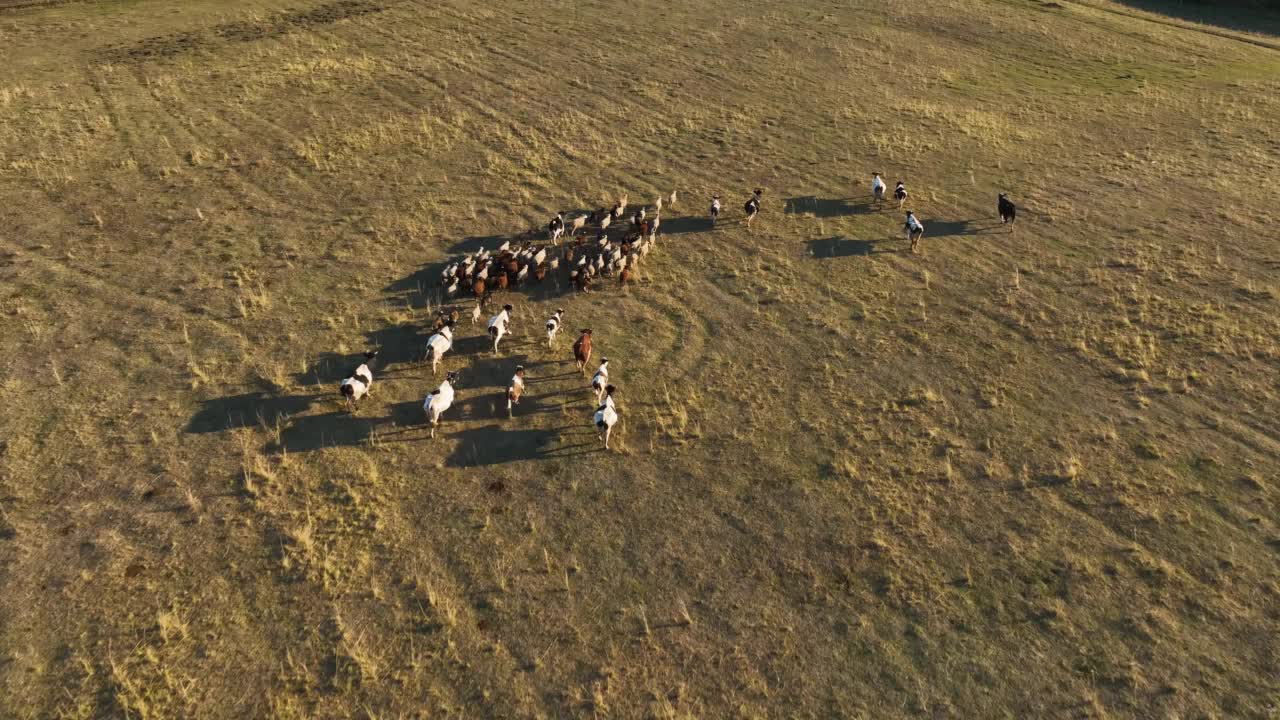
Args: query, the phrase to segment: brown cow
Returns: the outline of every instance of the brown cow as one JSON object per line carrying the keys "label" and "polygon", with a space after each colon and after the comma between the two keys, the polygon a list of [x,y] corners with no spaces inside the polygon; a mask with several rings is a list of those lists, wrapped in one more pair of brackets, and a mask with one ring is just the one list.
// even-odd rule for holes
{"label": "brown cow", "polygon": [[580,372],[585,376],[585,368],[590,359],[592,351],[592,329],[581,329],[579,337],[573,345],[573,350],[576,363]]}
{"label": "brown cow", "polygon": [[486,286],[484,280],[477,279],[473,282],[472,287],[473,295],[477,298],[482,298],[485,296]]}
{"label": "brown cow", "polygon": [[437,332],[448,323],[456,324],[459,319],[459,310],[455,306],[450,312],[446,313],[442,310],[438,311],[433,323],[433,332]]}

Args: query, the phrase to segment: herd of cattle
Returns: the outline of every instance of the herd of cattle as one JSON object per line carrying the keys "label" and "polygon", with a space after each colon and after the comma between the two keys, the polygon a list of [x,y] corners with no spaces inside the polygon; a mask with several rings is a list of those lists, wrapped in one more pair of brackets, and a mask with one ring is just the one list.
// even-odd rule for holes
{"label": "herd of cattle", "polygon": [[[451,299],[467,293],[483,304],[493,292],[519,287],[528,283],[543,283],[549,274],[559,284],[561,271],[578,291],[587,292],[602,278],[616,276],[622,285],[631,281],[634,267],[648,254],[657,240],[661,221],[663,198],[656,199],[654,212],[650,215],[647,207],[639,207],[630,217],[630,228],[617,240],[609,238],[608,229],[619,225],[626,214],[628,200],[625,194],[610,208],[582,215],[566,222],[563,213],[558,213],[545,228],[550,244],[536,244],[532,238],[542,231],[527,232],[524,242],[516,244],[506,241],[492,251],[483,248],[449,262],[442,271],[441,284],[445,296]],[[578,233],[590,224],[598,230],[593,241]],[[566,234],[573,242],[561,245],[561,240]],[[667,205],[675,203],[676,195],[673,191]]]}
{"label": "herd of cattle", "polygon": [[[578,291],[586,293],[603,278],[616,276],[622,286],[631,282],[638,264],[657,244],[663,206],[673,207],[679,197],[675,191],[655,199],[652,215],[643,205],[630,215],[630,227],[616,240],[609,238],[608,229],[623,224],[628,204],[627,195],[620,196],[612,208],[579,215],[568,222],[560,212],[546,225],[546,243],[533,243],[534,231],[516,244],[506,240],[493,251],[482,248],[446,263],[439,282],[445,296],[452,299],[465,292],[474,298],[470,322],[478,323],[494,293],[532,283],[544,283],[550,274],[557,285],[565,278]],[[620,417],[613,398],[616,387],[609,383],[608,357],[602,358],[589,383],[597,404],[592,419],[606,450],[611,432]],[[457,308],[438,314],[426,346],[426,356],[434,376],[444,355],[452,349],[461,311]],[[339,385],[348,410],[352,412],[371,388],[377,351],[369,351],[364,359]],[[448,372],[443,382],[426,396],[423,406],[433,439],[441,418],[454,402],[459,373]],[[487,329],[496,356],[502,339],[511,332],[513,305],[506,304],[488,319]],[[582,329],[572,348],[577,369],[584,376],[592,354],[592,329]],[[506,405],[509,417],[525,392],[525,368],[517,365],[506,392]],[[903,228],[912,252],[917,252],[925,228],[912,211],[907,211]],[[757,187],[742,208],[748,229],[759,212],[763,190]],[[565,312],[560,307],[545,323],[548,347],[553,349]],[[1002,223],[1012,226],[1016,216],[1016,206],[1000,193],[996,206]],[[873,203],[883,205],[887,188],[879,173],[874,173],[871,186]],[[710,221],[714,227],[722,208],[719,195],[711,196]],[[900,209],[908,197],[904,183],[898,180],[893,195]],[[589,241],[584,230],[590,226],[595,230],[595,238]],[[560,243],[565,236],[573,242]]]}

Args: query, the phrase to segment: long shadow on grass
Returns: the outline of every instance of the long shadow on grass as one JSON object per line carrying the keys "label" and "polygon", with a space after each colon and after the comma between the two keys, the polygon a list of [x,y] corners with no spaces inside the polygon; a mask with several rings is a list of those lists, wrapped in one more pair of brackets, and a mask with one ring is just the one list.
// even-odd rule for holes
{"label": "long shadow on grass", "polygon": [[190,419],[186,429],[190,433],[209,433],[262,425],[269,426],[274,424],[276,420],[302,412],[308,409],[316,398],[310,395],[273,396],[259,392],[255,392],[206,400],[201,403],[201,407]]}
{"label": "long shadow on grass", "polygon": [[1002,227],[998,221],[982,220],[977,219],[957,220],[923,219],[926,239],[955,236],[969,236],[994,233]]}
{"label": "long shadow on grass", "polygon": [[267,444],[265,450],[269,452],[307,452],[325,448],[357,446],[375,439],[380,443],[409,442],[425,438],[427,427],[421,399],[391,404],[386,415],[379,416],[362,414],[368,410],[358,410],[354,415],[343,409],[336,409],[326,413],[293,418],[281,432],[278,440]]}
{"label": "long shadow on grass", "polygon": [[355,446],[366,442],[378,426],[388,422],[384,417],[364,417],[341,410],[334,410],[323,414],[293,418],[282,431],[278,442],[269,443],[266,448],[269,452],[306,452],[328,447]]}
{"label": "long shadow on grass", "polygon": [[[422,265],[411,273],[388,284],[382,290],[389,294],[389,299],[399,299],[409,307],[415,309],[421,309],[429,306],[436,307],[451,299],[445,297],[442,274],[448,263],[438,262]],[[463,294],[460,287],[459,295]]]}
{"label": "long shadow on grass", "polygon": [[810,240],[806,242],[811,256],[818,258],[827,258],[861,256],[868,256],[874,253],[893,252],[889,250],[877,250],[874,241],[866,240],[857,240],[836,236],[826,238]]}
{"label": "long shadow on grass", "polygon": [[[366,348],[378,351],[378,355],[371,365],[375,384],[379,378],[387,375],[398,365],[422,363],[425,355],[426,341],[430,334],[422,332],[412,324],[399,324],[385,327],[366,333]],[[294,381],[302,386],[333,385],[335,391],[342,380],[350,376],[359,365],[365,362],[363,349],[358,352],[322,354],[303,371],[294,375]]]}
{"label": "long shadow on grass", "polygon": [[709,216],[682,216],[669,218],[664,215],[659,226],[659,236],[666,235],[677,235],[698,232],[711,232],[714,228]]}
{"label": "long shadow on grass", "polygon": [[429,327],[422,331],[417,327],[408,323],[384,327],[366,334],[366,346],[379,350],[379,354],[374,363],[374,377],[376,382],[379,370],[387,370],[399,364],[412,363],[422,363],[425,353],[426,341],[430,335]]}
{"label": "long shadow on grass", "polygon": [[852,202],[846,198],[819,198],[813,195],[792,197],[785,200],[784,213],[789,214],[810,214],[820,218],[838,217],[869,214],[876,212],[880,209],[869,200],[865,202]]}
{"label": "long shadow on grass", "polygon": [[446,465],[454,467],[488,466],[544,458],[565,457],[578,454],[593,444],[585,441],[567,445],[555,445],[563,432],[572,428],[540,429],[513,428],[497,424],[461,431],[450,436],[457,444],[455,450],[446,459]]}

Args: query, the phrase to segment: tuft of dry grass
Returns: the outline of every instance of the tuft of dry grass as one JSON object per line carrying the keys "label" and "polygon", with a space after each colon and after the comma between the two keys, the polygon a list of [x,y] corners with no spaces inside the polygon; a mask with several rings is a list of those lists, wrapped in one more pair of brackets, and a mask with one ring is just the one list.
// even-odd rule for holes
{"label": "tuft of dry grass", "polygon": [[188,632],[188,626],[176,609],[159,612],[157,618],[157,625],[162,641],[168,643],[176,639],[186,639]]}

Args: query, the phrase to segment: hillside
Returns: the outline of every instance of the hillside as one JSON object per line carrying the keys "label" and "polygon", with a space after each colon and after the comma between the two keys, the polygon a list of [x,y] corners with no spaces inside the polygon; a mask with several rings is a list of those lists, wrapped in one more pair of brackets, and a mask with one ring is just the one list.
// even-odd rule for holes
{"label": "hillside", "polygon": [[[0,323],[4,396],[0,429],[0,717],[371,717],[1188,717],[1271,718],[1280,710],[1280,222],[1280,55],[1273,37],[1223,23],[1198,25],[1105,1],[925,0],[909,3],[391,0],[135,1],[14,5],[0,10]],[[422,397],[440,381],[422,361],[445,262],[628,195],[633,208],[672,191],[657,244],[629,288],[606,278],[590,294],[572,293],[562,274],[494,298],[514,305],[514,334],[494,357],[481,327],[464,318],[444,368],[461,373],[457,399],[433,441],[424,423]],[[596,357],[609,356],[621,422],[604,453],[589,420],[595,404],[568,348],[579,328],[593,328]],[[926,231],[920,255],[907,252],[899,210],[870,203],[871,173],[904,180]],[[344,412],[336,385],[368,348],[381,350],[373,390],[354,415]],[[516,363],[528,368],[529,394],[509,419],[502,395]],[[1020,205],[1015,232],[996,218],[998,191]],[[740,210],[754,187],[764,188],[762,212],[748,229]],[[560,306],[566,329],[549,349],[541,325]],[[705,218],[712,193],[726,201],[720,224]]]}

